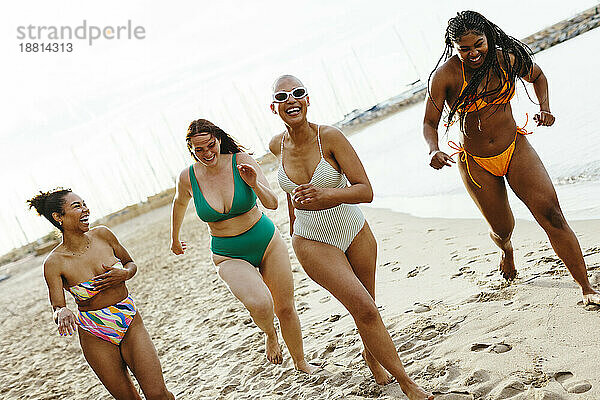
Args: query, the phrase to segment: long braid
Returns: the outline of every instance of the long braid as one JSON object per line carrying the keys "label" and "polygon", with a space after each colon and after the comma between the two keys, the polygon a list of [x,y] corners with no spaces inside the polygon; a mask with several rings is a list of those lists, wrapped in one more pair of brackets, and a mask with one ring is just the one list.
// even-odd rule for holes
{"label": "long braid", "polygon": [[[532,52],[528,46],[513,37],[508,35],[497,26],[480,14],[473,11],[462,11],[449,20],[445,35],[445,49],[429,77],[428,84],[428,94],[430,79],[442,60],[446,61],[453,56],[453,43],[457,42],[465,33],[474,32],[486,36],[488,47],[487,55],[481,67],[475,69],[471,78],[462,92],[453,104],[449,107],[447,121],[452,121],[455,115],[459,114],[461,130],[463,130],[465,117],[467,113],[459,110],[464,110],[470,105],[481,99],[488,97],[494,97],[501,101],[508,99],[515,88],[516,80],[529,73],[533,65]],[[496,87],[488,88],[490,71],[498,78],[499,83]],[[500,51],[503,63],[506,67],[504,73],[498,58],[497,51]],[[478,94],[478,88],[485,79],[484,90]],[[515,58],[512,64],[510,58],[511,53]],[[508,90],[502,91],[505,82]],[[441,108],[434,104],[441,113]]]}

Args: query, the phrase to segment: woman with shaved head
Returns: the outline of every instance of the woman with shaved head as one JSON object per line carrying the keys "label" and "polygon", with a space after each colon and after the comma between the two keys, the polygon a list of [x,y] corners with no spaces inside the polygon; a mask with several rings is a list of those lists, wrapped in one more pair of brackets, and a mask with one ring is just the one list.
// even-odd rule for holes
{"label": "woman with shaved head", "polygon": [[353,148],[341,131],[334,127],[312,123],[307,120],[309,101],[307,90],[299,79],[290,75],[284,75],[277,79],[273,87],[272,112],[279,115],[285,126],[285,130],[270,141],[270,151],[279,158],[278,182],[287,195],[288,206],[293,247],[299,261],[308,275],[327,290],[343,304],[353,317],[365,347],[362,354],[377,383],[389,384],[394,376],[409,399],[430,399],[434,397],[425,392],[406,374],[391,338],[384,325],[375,302],[375,277],[377,245],[369,226],[357,204],[371,202],[373,195],[371,185],[361,162]]}

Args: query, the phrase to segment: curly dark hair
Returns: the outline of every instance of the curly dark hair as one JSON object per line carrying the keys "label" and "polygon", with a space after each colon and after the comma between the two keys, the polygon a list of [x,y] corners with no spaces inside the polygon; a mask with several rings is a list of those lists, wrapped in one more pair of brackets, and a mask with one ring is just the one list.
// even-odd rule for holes
{"label": "curly dark hair", "polygon": [[63,232],[62,224],[60,224],[53,218],[52,214],[56,212],[60,215],[64,215],[64,197],[73,191],[69,188],[62,188],[60,187],[46,192],[40,191],[40,193],[27,201],[29,208],[34,208],[39,215],[44,217],[54,226]]}
{"label": "curly dark hair", "polygon": [[[463,91],[453,104],[449,107],[447,120],[450,124],[456,114],[459,114],[461,131],[463,129],[466,112],[460,111],[479,100],[488,97],[495,97],[499,100],[506,100],[515,89],[516,78],[520,79],[532,70],[533,65],[532,52],[528,46],[517,39],[508,35],[497,26],[482,15],[474,11],[462,11],[449,20],[445,35],[445,48],[434,69],[429,76],[427,89],[429,94],[431,77],[442,61],[446,61],[453,56],[453,43],[457,42],[464,35],[471,32],[486,36],[489,50],[481,67],[477,68]],[[488,88],[489,79],[488,75],[490,71],[498,77],[500,84],[496,87]],[[485,80],[484,90],[478,94],[477,90],[482,80]],[[498,50],[505,66],[505,72],[500,64],[497,52]],[[502,87],[506,83],[508,89],[502,92]],[[435,107],[441,112],[444,105],[440,108],[434,103]],[[514,64],[510,59],[511,53],[514,57]]]}
{"label": "curly dark hair", "polygon": [[220,154],[230,154],[242,152],[247,149],[242,146],[234,139],[220,128],[211,122],[205,119],[197,119],[190,123],[186,136],[186,142],[189,151],[194,160],[198,161],[193,149],[191,142],[192,137],[203,134],[209,134],[217,138],[220,142]]}

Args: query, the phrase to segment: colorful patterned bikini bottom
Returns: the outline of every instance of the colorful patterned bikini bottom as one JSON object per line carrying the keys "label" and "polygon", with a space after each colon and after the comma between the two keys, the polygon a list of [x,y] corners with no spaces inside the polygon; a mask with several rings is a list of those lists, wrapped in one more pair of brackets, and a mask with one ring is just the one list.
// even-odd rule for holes
{"label": "colorful patterned bikini bottom", "polygon": [[123,339],[137,312],[133,297],[129,296],[127,298],[113,305],[101,309],[88,311],[79,311],[77,317],[77,322],[80,327],[95,336],[119,346]]}

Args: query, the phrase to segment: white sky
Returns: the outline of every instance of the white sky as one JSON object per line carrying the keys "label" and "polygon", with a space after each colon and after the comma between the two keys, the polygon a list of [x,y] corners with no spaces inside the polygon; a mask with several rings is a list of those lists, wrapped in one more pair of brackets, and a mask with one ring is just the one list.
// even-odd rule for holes
{"label": "white sky", "polygon": [[[405,85],[419,78],[426,79],[441,52],[446,21],[457,11],[470,8],[481,12],[513,36],[522,37],[598,3],[589,0],[493,1],[308,0],[301,2],[227,0],[223,1],[118,1],[88,2],[71,0],[57,2],[39,1],[3,2],[0,6],[0,75],[2,122],[0,133],[0,177],[10,193],[0,197],[0,253],[17,239],[6,239],[15,228],[9,222],[19,218],[31,238],[44,234],[48,224],[23,208],[23,201],[36,191],[62,183],[92,197],[100,213],[112,211],[163,188],[186,160],[181,138],[190,120],[203,116],[212,120],[260,154],[268,137],[280,129],[280,122],[267,111],[271,82],[283,72],[298,75],[310,89],[313,120],[332,123],[354,108],[366,107],[402,91]],[[75,40],[73,53],[20,53],[16,27],[23,25],[79,26],[85,18],[90,25],[125,25],[129,19],[146,29],[146,40],[96,41],[93,46]],[[147,160],[154,164],[156,179],[132,181],[148,171]],[[408,55],[399,38],[408,47]],[[124,172],[116,179],[120,167]]]}

